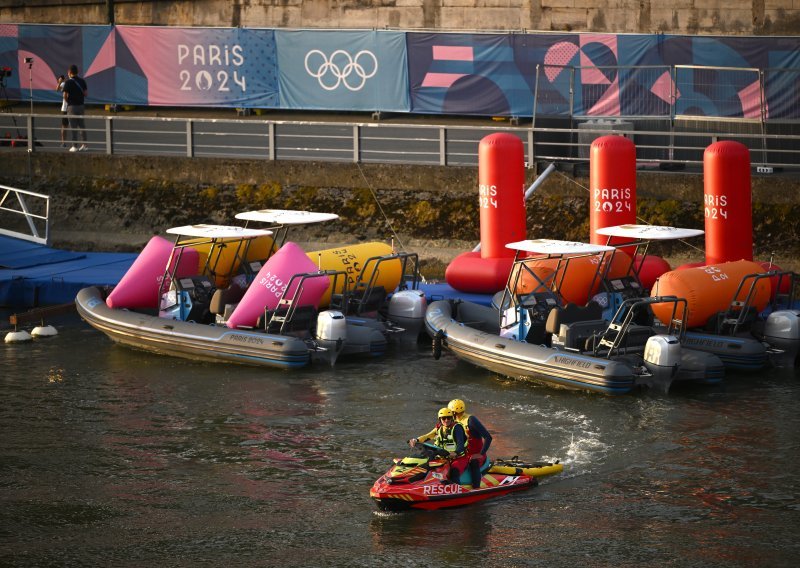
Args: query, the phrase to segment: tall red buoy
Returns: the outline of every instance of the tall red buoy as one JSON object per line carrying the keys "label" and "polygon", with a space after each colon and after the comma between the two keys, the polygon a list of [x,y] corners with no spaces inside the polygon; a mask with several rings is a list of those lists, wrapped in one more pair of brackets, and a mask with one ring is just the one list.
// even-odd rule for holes
{"label": "tall red buoy", "polygon": [[453,259],[445,273],[445,279],[450,286],[462,292],[479,293],[492,293],[504,288],[513,263],[514,251],[504,245],[526,239],[526,214],[524,198],[525,181],[524,168],[524,153],[522,141],[516,136],[506,133],[496,133],[484,137],[479,144],[479,174],[480,252],[465,252]]}
{"label": "tall red buoy", "polygon": [[[598,138],[591,144],[590,153],[590,243],[595,244],[606,244],[607,237],[595,233],[597,229],[616,225],[636,223],[636,152],[634,143],[623,136],[611,135]],[[613,237],[612,244],[629,242],[629,239]],[[634,250],[628,250],[628,254],[633,254]]]}
{"label": "tall red buoy", "polygon": [[704,207],[706,246],[706,265],[742,260],[752,260],[752,218],[750,157],[748,148],[737,141],[721,141],[709,145],[704,153]]}
{"label": "tall red buoy", "polygon": [[506,133],[496,133],[484,137],[479,144],[479,196],[480,218],[481,258],[514,257],[514,251],[505,247],[507,243],[523,240],[526,236],[526,217],[524,199],[524,151],[522,141],[517,136]]}

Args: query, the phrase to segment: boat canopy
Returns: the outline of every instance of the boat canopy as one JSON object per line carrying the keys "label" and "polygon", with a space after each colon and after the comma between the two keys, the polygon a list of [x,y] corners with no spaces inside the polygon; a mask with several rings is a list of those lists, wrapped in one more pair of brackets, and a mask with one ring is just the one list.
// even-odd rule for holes
{"label": "boat canopy", "polygon": [[531,239],[527,240],[505,244],[506,248],[518,251],[540,254],[553,255],[560,255],[571,254],[585,255],[598,254],[612,251],[616,249],[611,246],[569,241],[546,239]]}
{"label": "boat canopy", "polygon": [[630,238],[640,240],[672,240],[688,238],[698,236],[704,234],[704,230],[655,225],[624,224],[624,225],[613,226],[596,229],[596,233],[604,236],[615,237]]}
{"label": "boat canopy", "polygon": [[272,231],[264,229],[255,229],[236,226],[229,226],[201,224],[189,225],[171,228],[166,231],[169,234],[190,237],[196,237],[214,239],[234,238],[243,239],[249,239],[267,235],[273,235]]}
{"label": "boat canopy", "polygon": [[332,213],[325,213],[297,210],[263,209],[244,212],[235,215],[235,218],[241,220],[286,225],[297,225],[318,223],[338,219],[339,215]]}

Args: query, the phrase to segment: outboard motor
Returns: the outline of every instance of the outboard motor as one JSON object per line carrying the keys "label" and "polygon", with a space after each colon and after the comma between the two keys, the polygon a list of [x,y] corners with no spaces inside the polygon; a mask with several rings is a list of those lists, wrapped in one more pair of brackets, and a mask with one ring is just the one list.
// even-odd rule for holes
{"label": "outboard motor", "polygon": [[326,310],[319,313],[317,317],[316,334],[315,338],[318,345],[325,350],[318,351],[318,358],[328,361],[332,365],[334,365],[338,356],[341,352],[347,339],[347,324],[345,316],[342,312],[335,310]]}
{"label": "outboard motor", "polygon": [[647,369],[653,376],[654,382],[663,385],[667,389],[675,376],[681,363],[681,346],[678,338],[671,335],[654,335],[648,339],[645,345],[644,358],[644,364]]}
{"label": "outboard motor", "polygon": [[763,336],[760,338],[771,346],[784,351],[780,355],[771,357],[773,364],[778,367],[787,367],[800,366],[800,330],[800,310],[779,310],[769,314],[763,326]]}
{"label": "outboard motor", "polygon": [[424,292],[420,290],[401,290],[394,294],[389,301],[387,320],[404,330],[398,335],[401,341],[416,342],[423,329],[427,303]]}

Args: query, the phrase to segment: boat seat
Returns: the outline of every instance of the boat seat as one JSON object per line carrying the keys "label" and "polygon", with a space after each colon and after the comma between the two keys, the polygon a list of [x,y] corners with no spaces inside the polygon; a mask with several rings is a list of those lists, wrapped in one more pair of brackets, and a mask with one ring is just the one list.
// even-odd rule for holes
{"label": "boat seat", "polygon": [[296,307],[291,314],[291,319],[285,319],[290,309],[283,307],[267,313],[266,331],[269,333],[276,333],[309,332],[316,321],[318,313],[317,309],[312,305]]}
{"label": "boat seat", "polygon": [[602,320],[602,308],[597,302],[591,301],[585,306],[579,306],[573,303],[569,303],[563,307],[556,307],[550,310],[545,327],[545,332],[558,335],[561,329],[561,324],[571,324],[577,322],[592,320]]}
{"label": "boat seat", "polygon": [[385,304],[387,293],[383,286],[376,286],[368,290],[355,290],[348,302],[348,314],[360,314],[378,311]]}
{"label": "boat seat", "polygon": [[[628,327],[624,338],[618,346],[619,349],[632,350],[640,350],[644,349],[648,339],[656,333],[652,327],[645,325],[630,324]],[[584,351],[592,351],[599,341],[603,336],[602,331],[596,335],[586,338],[584,346]],[[613,332],[604,337],[610,341],[614,340]]]}
{"label": "boat seat", "polygon": [[220,315],[225,313],[226,306],[238,303],[243,297],[245,290],[236,285],[231,285],[226,288],[215,290],[211,298],[209,309],[213,314]]}

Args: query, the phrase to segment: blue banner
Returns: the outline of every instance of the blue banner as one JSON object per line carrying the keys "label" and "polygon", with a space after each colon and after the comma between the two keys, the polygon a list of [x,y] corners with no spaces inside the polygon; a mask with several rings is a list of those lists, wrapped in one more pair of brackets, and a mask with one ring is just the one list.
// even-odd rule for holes
{"label": "blue banner", "polygon": [[374,111],[407,112],[410,108],[407,84],[407,60],[404,33],[384,31],[296,31],[276,30],[281,108],[315,110]]}
{"label": "blue banner", "polygon": [[517,63],[514,46],[513,35],[408,33],[407,38],[409,58],[409,90],[411,94],[413,112],[421,113],[512,116],[530,116],[533,108],[533,91],[525,76],[533,77],[535,69],[525,57],[521,58],[522,69]]}
{"label": "blue banner", "polygon": [[0,96],[13,100],[57,103],[56,78],[74,63],[88,83],[88,104],[116,104],[263,108],[341,111],[375,111],[494,116],[648,117],[695,116],[779,120],[800,120],[800,37],[733,37],[578,33],[480,34],[329,30],[283,30],[236,28],[185,28],[142,26],[93,26],[0,24],[0,65],[3,69]]}

